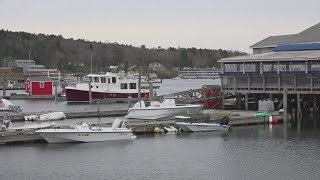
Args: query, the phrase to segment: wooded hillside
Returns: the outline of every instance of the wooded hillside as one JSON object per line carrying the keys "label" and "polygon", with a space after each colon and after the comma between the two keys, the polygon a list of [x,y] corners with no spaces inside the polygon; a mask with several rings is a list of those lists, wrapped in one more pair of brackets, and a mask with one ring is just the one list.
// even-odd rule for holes
{"label": "wooded hillside", "polygon": [[72,39],[66,39],[59,35],[34,34],[23,32],[13,32],[4,30],[0,30],[0,62],[2,65],[5,59],[28,59],[30,50],[31,59],[35,60],[37,64],[42,64],[49,68],[55,68],[66,71],[71,72],[79,71],[76,65],[83,64],[86,66],[80,71],[89,70],[85,68],[90,68],[90,55],[92,50],[93,56],[93,67],[94,71],[105,71],[107,67],[121,64],[125,67],[133,65],[142,65],[146,66],[151,62],[159,62],[167,67],[207,67],[218,66],[217,61],[218,60],[225,57],[244,55],[245,53],[237,51],[223,50],[222,49],[216,50],[189,48],[172,48],[164,49],[160,47],[151,49],[147,49],[143,44],[141,47],[135,47],[131,45],[123,45],[115,43],[92,42],[81,39],[76,40]]}

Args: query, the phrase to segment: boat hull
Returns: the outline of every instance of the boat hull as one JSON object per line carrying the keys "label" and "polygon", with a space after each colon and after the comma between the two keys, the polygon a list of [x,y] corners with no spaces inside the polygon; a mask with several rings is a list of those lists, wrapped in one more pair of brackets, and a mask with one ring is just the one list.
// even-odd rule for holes
{"label": "boat hull", "polygon": [[[91,92],[92,96],[92,100],[94,101],[97,100],[116,101],[126,101],[133,100],[138,98],[138,93],[114,92],[97,92],[93,91]],[[66,100],[71,103],[74,102],[74,103],[79,102],[89,102],[89,91],[84,90],[72,89],[66,89]],[[149,93],[141,93],[141,97],[149,97]]]}
{"label": "boat hull", "polygon": [[79,142],[99,142],[104,141],[125,140],[129,140],[134,138],[134,137],[131,132],[97,132],[99,133],[91,132],[62,132],[56,133],[58,132],[37,132],[49,143],[58,143]]}
{"label": "boat hull", "polygon": [[0,132],[0,144],[8,143],[25,142],[32,141],[43,140],[43,136],[42,138],[38,133],[35,133],[35,130],[29,130],[27,131],[14,131]]}
{"label": "boat hull", "polygon": [[170,107],[148,108],[130,108],[126,116],[125,117],[129,119],[133,119],[150,120],[159,120],[173,117],[177,115],[185,114],[189,112],[190,113],[195,113],[199,111],[203,107],[200,105],[191,105],[187,106],[174,106]]}
{"label": "boat hull", "polygon": [[192,132],[210,131],[228,131],[230,127],[231,126],[225,125],[214,124],[206,123],[178,123],[177,121],[176,125],[180,127],[183,131]]}

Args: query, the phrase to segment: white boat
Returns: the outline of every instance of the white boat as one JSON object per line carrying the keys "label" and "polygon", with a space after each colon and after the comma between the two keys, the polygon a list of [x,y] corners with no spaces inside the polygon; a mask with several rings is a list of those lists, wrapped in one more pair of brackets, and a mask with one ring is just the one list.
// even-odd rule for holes
{"label": "white boat", "polygon": [[215,123],[194,123],[180,122],[176,122],[176,125],[180,127],[183,131],[191,132],[208,131],[226,131],[230,130],[230,126],[228,125],[222,125]]}
{"label": "white boat", "polygon": [[62,120],[66,118],[65,114],[62,112],[52,112],[50,113],[40,114],[36,115],[32,115],[24,116],[24,119],[27,121],[43,121],[58,120]]}
{"label": "white boat", "polygon": [[178,80],[182,79],[182,78],[178,76],[179,77],[171,78],[174,80]]}
{"label": "white boat", "polygon": [[120,120],[116,119],[112,125],[112,127],[107,127],[91,126],[85,123],[80,124],[66,127],[54,128],[39,130],[35,132],[39,133],[48,143],[57,143],[78,142],[97,142],[101,141],[122,140],[128,140],[136,138],[133,134],[132,130],[128,129],[129,128],[124,127],[124,122]]}
{"label": "white boat", "polygon": [[[101,100],[110,101],[108,102],[117,101],[130,101],[138,98],[138,79],[126,79],[128,78],[121,79],[118,74],[107,72],[109,73],[103,74],[91,74],[87,75],[89,81],[89,82],[76,84],[75,87],[71,86],[67,86],[65,89],[66,93],[66,99],[69,103],[86,102],[90,102],[89,89],[89,83],[91,81],[91,88],[90,86],[91,93],[91,97],[93,101]],[[149,89],[141,89],[141,97],[149,97]]]}
{"label": "white boat", "polygon": [[1,143],[10,143],[21,142],[32,141],[43,140],[43,139],[37,132],[36,134],[36,130],[48,128],[52,127],[55,123],[49,123],[33,124],[16,127],[12,127],[12,123],[9,118],[9,120],[2,120],[1,123],[0,142]]}
{"label": "white boat", "polygon": [[128,119],[151,120],[159,120],[171,117],[178,115],[189,113],[195,113],[202,109],[202,105],[191,105],[193,104],[179,105],[175,104],[175,100],[173,99],[166,99],[161,103],[158,101],[151,101],[150,106],[146,107],[144,101],[137,102],[134,106],[134,107],[128,109],[128,113],[125,117]]}
{"label": "white boat", "polygon": [[18,113],[22,111],[21,107],[19,106],[17,106],[12,103],[8,100],[4,99],[0,99],[0,113],[1,111],[8,112],[16,112]]}

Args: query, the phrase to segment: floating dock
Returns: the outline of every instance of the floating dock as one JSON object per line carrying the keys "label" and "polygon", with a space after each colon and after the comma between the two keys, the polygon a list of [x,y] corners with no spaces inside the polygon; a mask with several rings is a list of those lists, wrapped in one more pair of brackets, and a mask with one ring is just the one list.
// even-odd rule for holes
{"label": "floating dock", "polygon": [[[82,118],[101,117],[118,117],[126,115],[127,111],[128,110],[115,110],[111,111],[90,111],[72,112],[64,112],[66,116],[67,119]],[[10,114],[10,118],[12,122],[23,121],[25,121],[24,116],[29,115],[36,115],[40,113],[40,112],[32,112],[28,113],[24,113],[14,114],[16,113]],[[1,119],[5,118],[2,116],[4,115],[0,116],[0,120]],[[42,115],[44,113],[50,113],[48,112],[41,112]]]}

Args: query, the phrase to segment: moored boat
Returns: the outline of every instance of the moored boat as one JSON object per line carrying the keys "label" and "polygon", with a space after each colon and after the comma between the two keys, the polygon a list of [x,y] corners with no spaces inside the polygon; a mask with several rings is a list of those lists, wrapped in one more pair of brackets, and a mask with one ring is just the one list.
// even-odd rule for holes
{"label": "moored boat", "polygon": [[176,122],[176,125],[180,127],[183,131],[192,132],[209,131],[227,131],[231,128],[230,127],[229,125],[222,125],[215,123],[200,123]]}
{"label": "moored boat", "polygon": [[[87,75],[91,84],[90,90],[89,89],[89,83],[78,83],[75,87],[69,86],[65,87],[66,94],[66,98],[69,103],[83,102],[90,102],[89,96],[89,92],[91,90],[91,96],[93,101],[101,100],[112,101],[130,101],[138,98],[138,79],[125,79],[127,78],[121,79],[119,78],[118,74],[110,73],[109,72],[105,74],[91,74]],[[141,89],[141,97],[149,97],[149,90],[145,89]]]}
{"label": "moored boat", "polygon": [[175,100],[173,99],[164,99],[164,101],[160,103],[159,101],[152,101],[150,102],[150,106],[146,106],[144,101],[137,102],[131,109],[130,107],[127,114],[125,117],[129,119],[153,120],[160,120],[165,119],[179,115],[188,113],[195,113],[199,111],[203,107],[200,105],[187,104],[179,105],[175,104]]}
{"label": "moored boat", "polygon": [[12,123],[9,119],[5,119],[1,121],[0,144],[1,143],[12,143],[21,142],[34,141],[43,140],[43,139],[37,132],[36,134],[36,130],[42,129],[49,128],[55,125],[55,123],[47,123],[33,124],[16,127],[12,127]]}
{"label": "moored boat", "polygon": [[22,111],[21,107],[19,106],[14,105],[13,103],[6,99],[0,99],[0,112],[16,112],[18,113]]}
{"label": "moored boat", "polygon": [[136,138],[133,134],[132,130],[129,129],[124,126],[124,122],[117,119],[113,122],[112,127],[91,126],[85,123],[63,127],[46,129],[35,131],[38,133],[49,143],[57,143],[78,142],[98,142],[103,141],[124,140],[128,140]]}
{"label": "moored boat", "polygon": [[226,131],[231,130],[231,128],[228,124],[229,122],[229,118],[225,117],[222,117],[220,120],[220,124],[216,123],[200,122],[192,122],[190,117],[188,116],[175,116],[176,120],[176,125],[184,131],[189,132],[209,131]]}
{"label": "moored boat", "polygon": [[24,119],[27,121],[45,121],[58,120],[62,120],[66,118],[65,114],[62,112],[52,112],[50,113],[45,113],[36,115],[32,115],[24,116]]}

